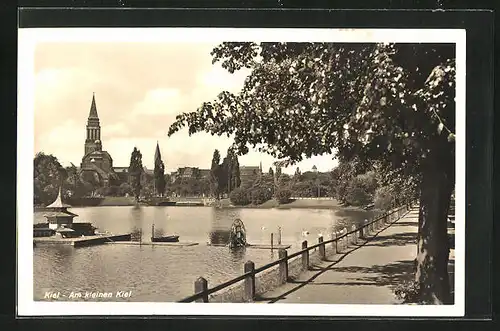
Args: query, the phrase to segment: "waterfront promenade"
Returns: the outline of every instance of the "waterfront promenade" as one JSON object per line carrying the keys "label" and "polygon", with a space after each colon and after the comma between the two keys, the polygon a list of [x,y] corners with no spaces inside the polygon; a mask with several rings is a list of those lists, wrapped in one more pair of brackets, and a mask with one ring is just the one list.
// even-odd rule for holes
{"label": "waterfront promenade", "polygon": [[[400,303],[394,294],[395,287],[413,278],[415,274],[415,267],[414,260],[417,254],[418,206],[414,206],[406,215],[393,224],[385,227],[369,236],[366,240],[362,239],[323,261],[311,265],[310,270],[303,272],[294,279],[290,280],[285,284],[260,296],[257,302],[266,303],[304,303],[327,304],[396,304]],[[453,249],[450,255],[450,274],[453,275],[454,254]],[[453,278],[450,282],[453,286]]]}

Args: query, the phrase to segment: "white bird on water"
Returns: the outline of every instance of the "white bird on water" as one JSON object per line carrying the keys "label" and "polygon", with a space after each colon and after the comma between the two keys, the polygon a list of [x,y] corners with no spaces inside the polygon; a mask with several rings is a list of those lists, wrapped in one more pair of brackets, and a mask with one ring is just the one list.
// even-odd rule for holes
{"label": "white bird on water", "polygon": [[309,231],[305,230],[302,232],[302,234],[304,237],[308,235],[309,235]]}
{"label": "white bird on water", "polygon": [[266,228],[267,227],[263,226],[262,225],[261,230],[266,230]]}

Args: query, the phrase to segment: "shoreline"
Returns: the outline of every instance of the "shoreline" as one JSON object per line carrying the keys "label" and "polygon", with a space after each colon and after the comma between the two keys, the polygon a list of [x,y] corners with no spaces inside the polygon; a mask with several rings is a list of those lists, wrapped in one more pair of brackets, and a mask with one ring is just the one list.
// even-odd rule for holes
{"label": "shoreline", "polygon": [[[235,206],[230,203],[229,199],[222,199],[220,206],[211,205],[189,206],[190,207],[206,207],[222,209],[314,209],[333,210],[340,209],[352,211],[366,211],[363,207],[353,206],[346,206],[334,199],[297,199],[285,204],[280,204],[275,199],[264,202],[263,204],[257,205]],[[133,207],[137,205],[134,199],[123,197],[104,197],[99,205],[85,205],[81,204],[71,206],[74,208],[99,207]],[[46,210],[46,207],[34,206],[34,212],[42,212]],[[175,206],[151,206],[154,207],[177,207],[181,208],[187,206],[180,205]],[[140,204],[138,206],[150,206],[146,204]]]}

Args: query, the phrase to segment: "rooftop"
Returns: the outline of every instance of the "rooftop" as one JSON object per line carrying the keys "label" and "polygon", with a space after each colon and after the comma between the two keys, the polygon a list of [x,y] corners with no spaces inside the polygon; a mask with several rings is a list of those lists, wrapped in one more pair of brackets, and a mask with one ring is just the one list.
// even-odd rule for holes
{"label": "rooftop", "polygon": [[47,208],[59,208],[57,209],[68,208],[72,206],[63,203],[62,200],[62,191],[60,186],[59,190],[58,195],[56,199],[53,203],[46,207]]}
{"label": "rooftop", "polygon": [[44,214],[44,217],[74,217],[79,215],[70,212],[66,210],[64,211],[51,211]]}

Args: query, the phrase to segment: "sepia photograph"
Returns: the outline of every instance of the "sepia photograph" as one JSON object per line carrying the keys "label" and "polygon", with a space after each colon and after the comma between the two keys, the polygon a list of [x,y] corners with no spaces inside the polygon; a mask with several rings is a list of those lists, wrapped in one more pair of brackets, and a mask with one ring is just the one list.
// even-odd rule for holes
{"label": "sepia photograph", "polygon": [[19,30],[18,146],[18,311],[27,315],[133,315],[137,314],[198,315],[463,316],[465,289],[465,30],[416,29],[233,29],[211,28],[49,28]]}

